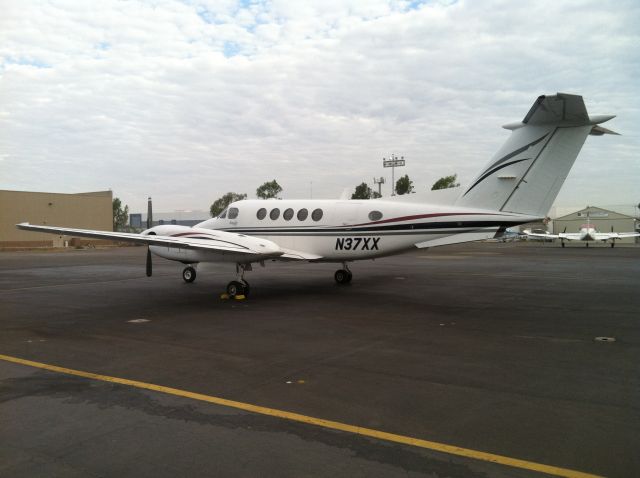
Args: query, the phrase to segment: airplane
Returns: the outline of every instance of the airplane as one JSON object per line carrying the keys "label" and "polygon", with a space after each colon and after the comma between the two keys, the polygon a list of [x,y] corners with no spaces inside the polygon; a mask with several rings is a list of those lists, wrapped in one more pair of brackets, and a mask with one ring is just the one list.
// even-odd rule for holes
{"label": "airplane", "polygon": [[587,223],[580,226],[578,233],[566,233],[566,228],[562,233],[556,234],[552,234],[547,232],[543,233],[539,233],[529,230],[522,231],[529,237],[547,239],[560,239],[562,247],[565,247],[565,241],[584,241],[589,248],[589,242],[593,242],[600,241],[604,242],[611,241],[611,248],[615,246],[615,241],[625,238],[640,236],[640,233],[632,232],[622,232],[618,233],[613,231],[613,225],[610,233],[604,233],[598,232],[590,221],[587,215]]}
{"label": "airplane", "polygon": [[333,278],[339,284],[350,284],[353,275],[348,264],[354,261],[374,259],[401,253],[417,248],[425,248],[500,237],[507,228],[540,220],[546,216],[588,135],[618,134],[598,125],[615,117],[611,115],[589,116],[581,96],[559,93],[538,97],[522,121],[503,125],[511,133],[506,142],[466,188],[454,188],[367,200],[288,199],[244,200],[232,203],[219,215],[193,226],[163,225],[152,227],[139,234],[38,225],[23,223],[16,225],[19,229],[74,236],[147,244],[147,275],[152,276],[152,255],[185,263],[181,278],[188,283],[195,281],[198,263],[231,263],[236,265],[236,278],[225,287],[227,295],[236,298],[249,295],[250,287],[244,276],[256,264],[264,265],[267,260],[341,263]]}

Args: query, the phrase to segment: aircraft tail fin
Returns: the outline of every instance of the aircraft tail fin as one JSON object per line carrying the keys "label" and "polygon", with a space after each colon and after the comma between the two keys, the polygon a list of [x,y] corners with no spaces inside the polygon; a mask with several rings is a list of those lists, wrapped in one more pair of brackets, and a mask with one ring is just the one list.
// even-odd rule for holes
{"label": "aircraft tail fin", "polygon": [[559,93],[553,96],[540,96],[522,121],[503,126],[512,131],[509,138],[478,176],[464,189],[456,201],[456,205],[524,214],[545,218],[588,135],[618,134],[597,125],[615,116],[589,116],[581,96]]}

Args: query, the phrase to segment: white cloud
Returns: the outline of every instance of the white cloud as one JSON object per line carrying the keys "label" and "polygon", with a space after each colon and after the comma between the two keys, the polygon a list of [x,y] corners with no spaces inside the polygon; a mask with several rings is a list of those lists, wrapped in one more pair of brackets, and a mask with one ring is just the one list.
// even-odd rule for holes
{"label": "white cloud", "polygon": [[157,210],[206,209],[213,200],[230,190],[252,194],[260,183],[277,177],[288,197],[308,197],[312,177],[314,197],[336,197],[344,189],[382,175],[381,158],[393,152],[407,157],[407,172],[419,188],[427,188],[440,176],[457,172],[464,183],[472,178],[509,134],[498,126],[523,117],[537,95],[561,91],[583,94],[590,112],[619,114],[610,126],[625,136],[589,138],[558,199],[568,205],[637,203],[639,141],[635,133],[640,120],[638,77],[640,72],[640,7],[634,2],[520,2],[494,1],[409,3],[393,1],[253,2],[164,0],[151,2],[23,2],[5,7],[0,25],[0,188],[73,192],[109,188],[134,210],[145,210],[147,195],[153,195]]}

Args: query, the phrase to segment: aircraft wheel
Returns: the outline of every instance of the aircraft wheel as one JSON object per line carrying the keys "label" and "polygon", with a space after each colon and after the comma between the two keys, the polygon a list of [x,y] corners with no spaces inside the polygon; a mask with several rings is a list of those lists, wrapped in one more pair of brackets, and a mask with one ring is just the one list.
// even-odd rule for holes
{"label": "aircraft wheel", "polygon": [[612,242],[611,244],[611,248],[614,248],[614,244],[616,243]]}
{"label": "aircraft wheel", "polygon": [[182,274],[183,280],[187,283],[192,283],[196,278],[196,271],[193,267],[189,266],[183,270]]}
{"label": "aircraft wheel", "polygon": [[335,281],[339,284],[346,284],[352,281],[352,273],[349,271],[344,269],[340,269],[335,272],[334,277]]}
{"label": "aircraft wheel", "polygon": [[241,282],[237,281],[231,281],[227,286],[227,293],[230,297],[234,297],[238,295],[246,295],[245,285]]}

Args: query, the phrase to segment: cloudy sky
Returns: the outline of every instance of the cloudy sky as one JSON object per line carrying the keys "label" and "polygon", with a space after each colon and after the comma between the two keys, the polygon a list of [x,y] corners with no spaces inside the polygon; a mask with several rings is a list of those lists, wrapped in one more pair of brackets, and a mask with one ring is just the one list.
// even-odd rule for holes
{"label": "cloudy sky", "polygon": [[141,1],[0,1],[0,189],[75,192],[110,189],[136,212],[146,210],[146,196],[153,196],[155,211],[204,210],[226,191],[245,192],[252,198],[258,185],[275,178],[283,186],[285,198],[338,197],[344,189],[385,174],[389,194],[390,170],[382,169],[382,156],[404,155],[408,165],[395,174],[409,174],[417,189],[427,189],[441,176],[457,173],[462,183],[469,182],[510,134],[499,126],[523,118],[537,96],[559,91],[583,95],[590,114],[618,114],[606,125],[623,136],[589,137],[555,205],[634,205],[640,200],[640,1],[426,1],[340,0],[304,1],[163,0]]}

